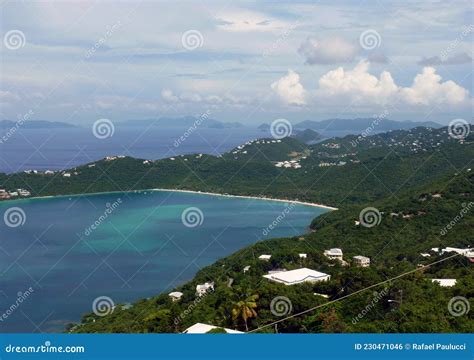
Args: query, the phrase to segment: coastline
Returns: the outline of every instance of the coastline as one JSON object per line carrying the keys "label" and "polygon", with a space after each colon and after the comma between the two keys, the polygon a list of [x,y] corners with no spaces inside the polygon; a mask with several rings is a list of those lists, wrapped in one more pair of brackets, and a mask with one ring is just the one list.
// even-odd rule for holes
{"label": "coastline", "polygon": [[295,200],[281,199],[262,197],[248,195],[237,195],[216,193],[199,191],[189,190],[170,189],[160,188],[153,189],[149,189],[149,191],[172,191],[177,192],[197,194],[213,196],[217,196],[233,198],[238,198],[251,199],[271,201],[290,203],[298,204],[300,205],[316,207],[323,208],[330,210],[338,210],[338,208],[333,207],[326,205],[316,203],[304,202]]}
{"label": "coastline", "polygon": [[5,200],[0,202],[0,204],[5,203],[27,200],[38,200],[54,198],[68,197],[89,196],[109,194],[142,192],[146,191],[167,192],[176,192],[196,194],[234,198],[238,198],[259,200],[292,203],[305,206],[309,206],[322,208],[330,210],[339,210],[337,208],[322,204],[294,200],[284,199],[280,199],[247,195],[237,195],[216,193],[191,190],[160,188],[152,188],[150,189],[122,191],[114,191],[98,192],[82,194],[47,195]]}

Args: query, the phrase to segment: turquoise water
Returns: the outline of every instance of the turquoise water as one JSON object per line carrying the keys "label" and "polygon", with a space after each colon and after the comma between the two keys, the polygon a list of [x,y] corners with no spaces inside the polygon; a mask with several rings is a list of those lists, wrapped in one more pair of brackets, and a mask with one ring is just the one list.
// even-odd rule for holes
{"label": "turquoise water", "polygon": [[[109,296],[116,304],[130,302],[170,290],[188,280],[201,268],[260,239],[303,234],[313,218],[327,211],[321,208],[268,201],[173,192],[157,192],[145,191],[136,193],[114,193],[75,197],[60,197],[45,199],[34,199],[0,203],[0,332],[49,332],[62,331],[66,323],[79,321],[82,314],[92,311],[92,301],[99,296]],[[7,226],[4,217],[12,207],[17,207],[24,224],[17,227]],[[285,209],[289,210],[282,221],[267,234],[265,230]],[[18,224],[18,218],[10,217],[10,224]],[[183,222],[183,212],[189,215]]]}

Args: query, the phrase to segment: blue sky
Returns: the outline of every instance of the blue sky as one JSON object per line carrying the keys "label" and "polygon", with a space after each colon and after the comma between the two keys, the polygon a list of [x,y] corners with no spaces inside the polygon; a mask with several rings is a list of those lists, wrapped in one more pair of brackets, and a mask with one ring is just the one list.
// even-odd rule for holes
{"label": "blue sky", "polygon": [[116,120],[187,116],[210,113],[213,118],[256,125],[282,117],[292,120],[365,117],[388,112],[389,119],[434,120],[445,124],[455,118],[472,119],[473,70],[472,66],[474,29],[472,5],[470,1],[447,2],[443,1],[401,2],[379,1],[261,1],[202,1],[183,2],[138,1],[117,3],[109,1],[53,2],[1,2],[1,34],[3,39],[1,50],[0,117],[13,120],[30,112],[33,118],[87,124],[101,118]]}

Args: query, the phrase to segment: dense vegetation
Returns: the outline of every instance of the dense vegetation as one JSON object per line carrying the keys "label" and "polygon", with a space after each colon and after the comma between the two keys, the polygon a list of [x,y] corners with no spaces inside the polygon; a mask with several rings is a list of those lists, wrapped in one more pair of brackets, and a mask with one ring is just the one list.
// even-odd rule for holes
{"label": "dense vegetation", "polygon": [[[471,245],[474,225],[473,208],[473,174],[470,170],[474,153],[473,137],[460,141],[448,137],[446,129],[419,128],[406,131],[397,131],[366,137],[348,136],[341,139],[330,139],[314,145],[306,145],[295,139],[286,138],[276,144],[269,139],[250,144],[236,154],[231,152],[221,157],[191,155],[148,162],[130,158],[104,160],[69,170],[70,176],[19,173],[11,175],[0,174],[0,186],[7,189],[26,188],[34,195],[79,194],[103,191],[121,191],[163,187],[248,195],[260,195],[325,203],[341,209],[316,218],[311,225],[312,231],[299,237],[267,240],[246,248],[199,271],[195,278],[177,289],[185,294],[179,302],[172,302],[166,294],[139,301],[127,310],[117,306],[113,313],[104,317],[88,314],[84,316],[82,324],[71,327],[73,332],[180,332],[197,322],[250,331],[280,319],[271,312],[270,304],[278,295],[290,299],[293,314],[315,307],[321,307],[305,314],[259,330],[268,332],[474,332],[473,312],[455,318],[448,310],[448,302],[455,296],[461,296],[472,302],[474,295],[473,265],[466,257],[458,256],[427,268],[418,266],[445,259],[452,254],[420,256],[434,247],[466,247]],[[286,286],[271,282],[261,276],[271,270],[280,268],[291,269],[306,267],[330,274],[332,279],[326,283]],[[380,224],[371,228],[356,225],[361,210],[369,206],[377,208],[383,216]],[[333,247],[342,248],[349,267],[323,257],[323,251]],[[196,301],[195,286],[208,281],[215,281],[215,290]],[[275,161],[297,158],[303,167],[297,169],[275,168]],[[351,260],[355,254],[371,257],[371,268],[354,267]],[[457,285],[446,289],[432,283],[429,278],[457,278]],[[450,230],[442,234],[443,228],[457,217],[465,207],[470,207]],[[407,272],[411,272],[400,278],[360,292],[364,288],[396,277]],[[263,262],[256,257],[265,253],[273,255],[269,262]],[[300,259],[298,253],[307,253],[307,259]],[[244,273],[244,266],[250,266],[250,270]]]}
{"label": "dense vegetation", "polygon": [[[222,157],[191,155],[159,160],[145,164],[140,159],[126,158],[109,161],[103,160],[69,170],[72,176],[65,179],[61,174],[51,175],[16,173],[11,175],[0,174],[0,187],[8,189],[25,188],[35,196],[67,194],[81,194],[108,191],[124,191],[155,188],[184,189],[244,195],[259,195],[322,203],[339,207],[343,205],[370,202],[384,197],[398,195],[409,189],[441,176],[451,174],[453,169],[462,168],[474,157],[474,147],[471,139],[462,143],[449,137],[445,128],[437,130],[419,128],[407,131],[398,131],[359,139],[352,135],[341,139],[330,139],[316,145],[308,146],[295,139],[287,138],[280,143],[251,144],[246,154],[233,155],[231,151]],[[303,168],[297,169],[276,168],[274,162],[298,157]],[[322,162],[345,163],[344,165],[324,167],[319,166]]]}
{"label": "dense vegetation", "polygon": [[[271,313],[271,301],[280,295],[291,300],[292,315],[323,304],[319,309],[260,330],[268,332],[474,332],[473,312],[457,317],[450,315],[448,304],[451,298],[458,295],[474,301],[474,279],[472,275],[472,265],[466,257],[458,256],[424,269],[417,267],[447,258],[453,254],[438,255],[432,252],[430,258],[421,257],[420,252],[429,252],[432,247],[458,246],[463,247],[470,245],[474,220],[472,213],[468,213],[444,236],[439,235],[442,228],[460,213],[463,203],[472,205],[473,174],[466,171],[461,174],[443,179],[401,198],[371,204],[384,213],[379,226],[368,228],[354,224],[362,207],[358,206],[326,214],[313,222],[314,231],[301,237],[277,239],[260,242],[202,269],[193,280],[177,289],[184,294],[180,302],[173,302],[164,294],[135,303],[131,309],[123,310],[119,307],[110,315],[100,318],[92,314],[84,316],[82,325],[71,328],[76,332],[179,332],[198,322],[245,331],[246,325],[242,318],[233,316],[238,308],[247,303],[255,303],[255,315],[247,318],[247,326],[251,330],[281,319]],[[276,268],[295,269],[303,266],[325,272],[332,276],[330,282],[289,286],[273,283],[261,276]],[[329,260],[322,255],[324,249],[337,246],[343,249],[345,259],[350,262],[353,255],[370,256],[372,263],[370,268],[342,266],[336,261]],[[195,286],[206,281],[215,281],[216,289],[196,302]],[[457,285],[451,288],[443,288],[431,282],[430,278],[457,278]],[[411,274],[350,296],[357,291],[407,272]],[[273,255],[269,262],[258,261],[257,256],[265,253]],[[413,217],[389,216],[391,212],[402,212]],[[307,259],[299,259],[298,253],[307,253]],[[440,192],[441,198],[428,196]],[[244,273],[244,266],[250,266],[250,270]],[[314,293],[329,295],[327,299]],[[234,280],[229,287],[229,278]],[[342,298],[334,303],[324,304]]]}

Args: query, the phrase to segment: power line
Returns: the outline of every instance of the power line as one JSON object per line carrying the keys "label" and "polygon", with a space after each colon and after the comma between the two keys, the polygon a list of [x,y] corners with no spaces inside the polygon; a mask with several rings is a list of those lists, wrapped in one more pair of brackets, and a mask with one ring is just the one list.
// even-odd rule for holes
{"label": "power line", "polygon": [[436,264],[441,263],[445,261],[453,258],[462,254],[458,254],[457,252],[456,254],[429,264],[423,266],[407,272],[389,279],[367,287],[356,291],[352,293],[331,301],[289,316],[285,318],[272,322],[249,331],[246,333],[252,333],[262,329],[270,327],[289,319],[294,318],[313,311],[326,306],[345,299],[352,296],[370,289],[381,285],[391,281],[396,280],[410,274],[430,267]]}

